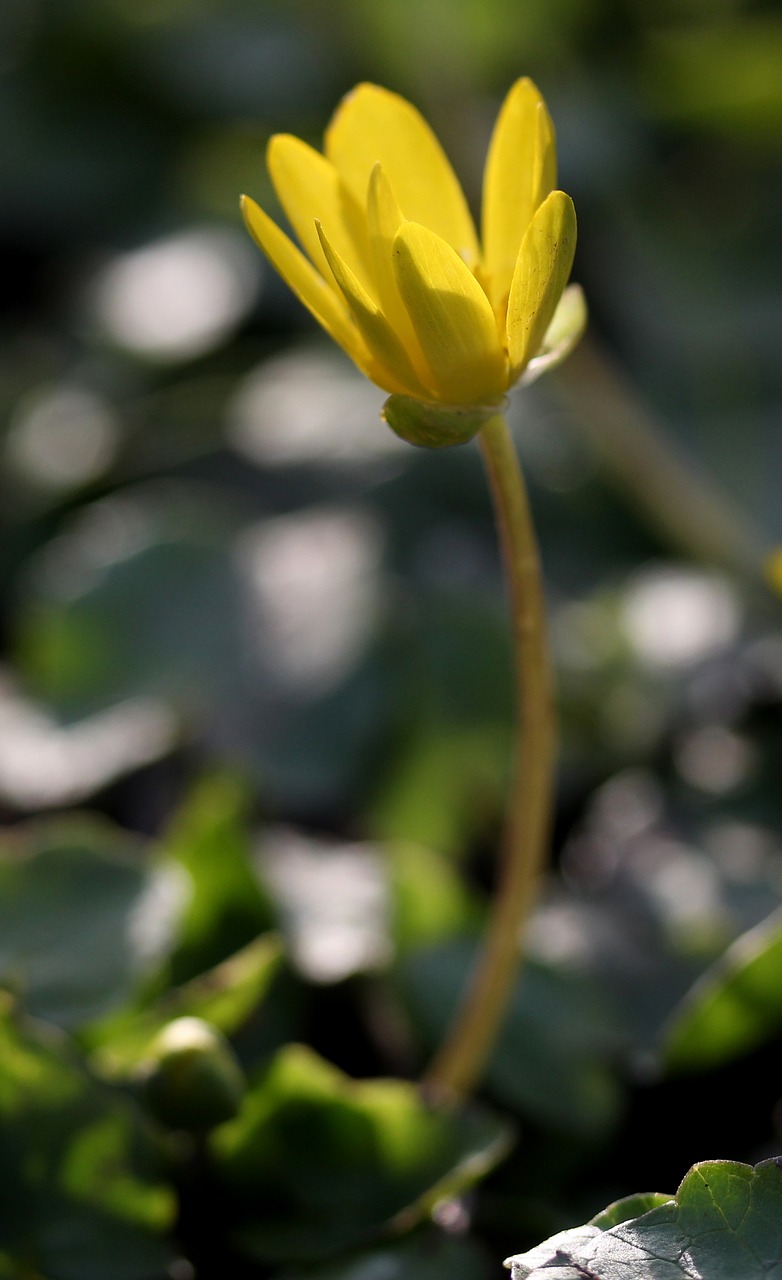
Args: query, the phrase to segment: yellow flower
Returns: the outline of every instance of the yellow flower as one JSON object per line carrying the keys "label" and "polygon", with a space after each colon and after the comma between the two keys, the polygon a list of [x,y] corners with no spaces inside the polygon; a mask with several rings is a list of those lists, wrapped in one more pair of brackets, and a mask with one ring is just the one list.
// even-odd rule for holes
{"label": "yellow flower", "polygon": [[782,548],[778,548],[768,555],[765,568],[767,580],[773,589],[782,595]]}
{"label": "yellow flower", "polygon": [[[502,403],[509,388],[521,380],[528,381],[564,357],[580,336],[586,318],[583,297],[576,285],[566,290],[575,248],[576,222],[572,199],[556,188],[556,155],[553,125],[538,90],[526,77],[516,82],[506,97],[493,131],[483,179],[482,245],[457,177],[433,132],[415,108],[398,95],[371,84],[361,84],[341,102],[327,130],[324,155],[292,135],[275,135],[268,144],[267,163],[273,186],[304,251],[300,251],[252,199],[242,197],[242,211],[251,234],[305,306],[369,378],[392,395],[385,412],[393,427],[421,444],[453,443],[456,435],[441,441],[442,424],[461,414],[465,439]],[[419,407],[434,425],[432,439],[420,439],[408,420]]]}

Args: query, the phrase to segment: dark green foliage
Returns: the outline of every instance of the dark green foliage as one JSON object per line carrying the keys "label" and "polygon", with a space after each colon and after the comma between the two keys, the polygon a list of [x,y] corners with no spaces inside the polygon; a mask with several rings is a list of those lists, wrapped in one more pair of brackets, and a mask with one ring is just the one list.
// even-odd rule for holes
{"label": "dark green foliage", "polygon": [[782,967],[782,914],[778,911],[736,940],[728,950],[702,977],[674,1013],[666,1031],[664,1049],[667,1065],[674,1070],[698,1070],[719,1064],[760,1045],[782,1029],[782,989],[779,984]]}
{"label": "dark green foliage", "polygon": [[328,1257],[399,1226],[410,1227],[438,1202],[457,1195],[496,1164],[510,1146],[510,1132],[491,1116],[424,1106],[414,1085],[398,1080],[350,1081],[303,1046],[288,1046],[251,1088],[239,1117],[215,1135],[212,1142],[216,1179],[227,1193],[239,1248],[262,1260],[278,1262]]}

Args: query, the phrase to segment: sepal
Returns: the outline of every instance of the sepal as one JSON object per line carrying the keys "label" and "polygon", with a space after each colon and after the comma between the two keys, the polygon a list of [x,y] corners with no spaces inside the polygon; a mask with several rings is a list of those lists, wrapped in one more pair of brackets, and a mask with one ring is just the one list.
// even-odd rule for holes
{"label": "sepal", "polygon": [[504,405],[458,407],[442,405],[393,394],[385,403],[381,416],[394,432],[405,441],[417,446],[436,449],[464,444],[474,437],[491,418],[502,411]]}
{"label": "sepal", "polygon": [[586,301],[580,285],[572,284],[565,289],[544,338],[540,351],[529,362],[519,382],[518,386],[526,386],[564,361],[580,340],[586,327],[588,315]]}

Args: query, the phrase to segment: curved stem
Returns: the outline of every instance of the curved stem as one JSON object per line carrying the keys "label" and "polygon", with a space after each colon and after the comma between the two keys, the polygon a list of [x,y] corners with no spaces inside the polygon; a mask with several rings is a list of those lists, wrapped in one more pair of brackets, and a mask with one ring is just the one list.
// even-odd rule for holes
{"label": "curved stem", "polygon": [[533,905],[548,843],[552,803],[556,745],[554,697],[538,551],[523,479],[510,433],[503,417],[498,415],[486,422],[479,437],[495,509],[510,592],[517,703],[517,738],[499,878],[481,950],[460,1010],[423,1081],[432,1090],[458,1095],[468,1094],[479,1080],[499,1030],[518,971],[521,952],[521,930]]}

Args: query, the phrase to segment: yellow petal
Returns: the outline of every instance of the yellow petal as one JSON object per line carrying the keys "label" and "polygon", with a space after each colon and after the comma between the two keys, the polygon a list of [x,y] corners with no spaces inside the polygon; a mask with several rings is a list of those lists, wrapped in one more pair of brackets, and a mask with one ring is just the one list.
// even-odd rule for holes
{"label": "yellow petal", "polygon": [[782,548],[777,548],[768,555],[765,566],[767,579],[770,585],[778,592],[782,595]]}
{"label": "yellow petal", "polygon": [[369,237],[378,296],[383,312],[402,342],[419,377],[426,379],[427,371],[419,343],[398,289],[392,261],[392,249],[396,234],[404,219],[397,200],[382,166],[378,163],[373,167],[368,190],[367,215]]}
{"label": "yellow petal", "polygon": [[434,134],[417,110],[403,98],[377,86],[362,83],[343,99],[326,132],[326,154],[333,162],[356,201],[365,204],[370,176],[376,162],[382,165],[405,216],[430,228],[450,244],[472,268],[478,262],[478,247],[474,224],[461,188],[446,156]]}
{"label": "yellow petal", "polygon": [[432,375],[437,399],[451,405],[482,405],[501,399],[507,384],[507,368],[492,309],[480,285],[451,246],[427,228],[407,221],[400,228],[394,240],[393,259],[398,287]]}
{"label": "yellow petal", "polygon": [[249,231],[274,267],[301,301],[336,342],[345,350],[364,372],[368,371],[369,355],[341,294],[321,277],[309,261],[292,242],[252,199],[243,195],[241,202],[242,213]]}
{"label": "yellow petal", "polygon": [[507,318],[508,347],[511,366],[511,381],[515,381],[531,358],[537,355],[566,285],[572,265],[576,241],[576,217],[572,200],[564,192],[556,191],[550,194],[536,212],[522,242],[511,285]]}
{"label": "yellow petal", "polygon": [[365,218],[345,191],[334,165],[320,153],[295,136],[281,134],[271,137],[267,150],[267,167],[279,199],[302,247],[329,283],[331,278],[315,226],[316,218],[321,221],[338,252],[366,287],[370,286],[369,251]]}
{"label": "yellow petal", "polygon": [[556,185],[556,151],[553,125],[540,93],[530,79],[522,78],[515,83],[506,97],[497,119],[488,152],[484,175],[482,215],[483,271],[492,302],[498,313],[504,310],[521,242],[534,212]]}
{"label": "yellow petal", "polygon": [[402,344],[381,311],[363,288],[355,275],[329,242],[319,223],[318,232],[324,253],[335,280],[345,297],[357,326],[376,363],[372,378],[383,388],[396,394],[429,398],[429,394],[419,381]]}

